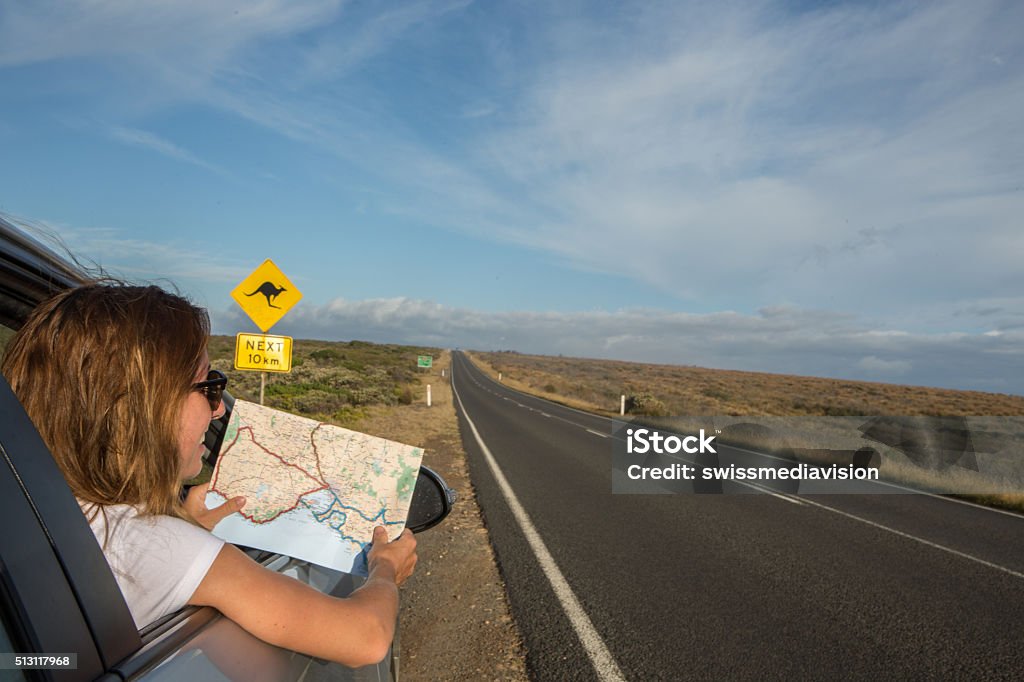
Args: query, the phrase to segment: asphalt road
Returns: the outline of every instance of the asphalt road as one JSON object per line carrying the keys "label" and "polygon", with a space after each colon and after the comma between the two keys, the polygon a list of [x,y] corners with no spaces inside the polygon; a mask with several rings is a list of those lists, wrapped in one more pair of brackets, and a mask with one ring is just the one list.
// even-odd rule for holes
{"label": "asphalt road", "polygon": [[460,353],[453,354],[453,377],[463,441],[473,480],[510,597],[513,614],[525,638],[528,671],[535,680],[653,679],[1021,679],[1024,671],[1024,518],[928,495],[613,495],[611,422],[508,389],[483,374]]}

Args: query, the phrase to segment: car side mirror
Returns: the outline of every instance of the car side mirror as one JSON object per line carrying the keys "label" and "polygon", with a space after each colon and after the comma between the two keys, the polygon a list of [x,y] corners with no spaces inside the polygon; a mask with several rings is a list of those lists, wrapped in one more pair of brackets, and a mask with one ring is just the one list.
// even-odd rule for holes
{"label": "car side mirror", "polygon": [[406,523],[406,527],[414,533],[418,533],[433,527],[446,518],[457,498],[456,492],[448,487],[442,477],[426,466],[420,468],[419,473],[412,497]]}

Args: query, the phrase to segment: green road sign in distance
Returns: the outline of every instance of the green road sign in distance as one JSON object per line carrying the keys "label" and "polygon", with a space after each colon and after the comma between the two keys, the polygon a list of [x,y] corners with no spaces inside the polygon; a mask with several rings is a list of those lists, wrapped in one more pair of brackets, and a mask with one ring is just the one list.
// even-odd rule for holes
{"label": "green road sign in distance", "polygon": [[418,356],[418,360],[417,365],[422,368],[432,368],[432,356],[426,356],[422,355]]}

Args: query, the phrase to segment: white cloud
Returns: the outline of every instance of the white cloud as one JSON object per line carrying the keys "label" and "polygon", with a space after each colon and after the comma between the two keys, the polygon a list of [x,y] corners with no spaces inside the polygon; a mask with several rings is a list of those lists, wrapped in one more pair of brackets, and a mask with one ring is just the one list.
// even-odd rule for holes
{"label": "white cloud", "polygon": [[[246,3],[94,1],[6,4],[0,14],[0,67],[84,57],[133,76],[130,89],[109,85],[109,110],[126,119],[167,104],[213,106],[334,156],[381,194],[369,209],[412,217],[420,225],[457,230],[484,240],[522,244],[556,256],[573,269],[624,276],[656,287],[705,310],[741,310],[695,317],[632,312],[569,316],[490,316],[407,301],[344,303],[319,311],[391,341],[407,327],[443,340],[468,335],[484,346],[555,351],[578,344],[578,354],[636,353],[631,357],[794,371],[804,350],[804,373],[904,370],[903,379],[979,386],[990,377],[1012,377],[984,358],[1012,356],[1024,322],[1024,252],[1022,172],[1024,161],[1024,57],[1019,36],[1024,4],[1002,2],[832,5],[797,14],[775,3],[646,3],[605,7],[601,17],[548,3],[518,39],[508,26],[522,16],[493,6],[473,8],[474,27],[489,36],[488,51],[467,56],[488,78],[489,88],[459,90],[433,32],[466,5],[463,1],[372,6],[313,0]],[[388,58],[417,65],[453,108],[406,115],[374,80],[356,78],[368,63],[390,76]],[[184,140],[176,144],[136,123],[120,125],[120,139],[189,163],[205,165]],[[463,122],[466,132],[434,142],[437,117]],[[338,334],[345,328],[299,317],[311,333]],[[402,52],[410,40],[422,54]]]}
{"label": "white cloud", "polygon": [[141,60],[150,66],[178,64],[183,70],[202,66],[208,71],[226,63],[235,50],[258,39],[291,34],[321,24],[335,16],[341,4],[340,0],[279,0],[207,2],[203,0],[36,0],[26,3],[6,3],[0,16],[0,67],[82,57],[128,57]]}
{"label": "white cloud", "polygon": [[116,126],[109,129],[110,136],[115,139],[126,144],[154,151],[170,158],[192,164],[206,169],[221,175],[228,175],[227,171],[198,157],[192,153],[157,135],[146,131],[124,127]]}
{"label": "white cloud", "polygon": [[[574,10],[552,11],[527,28],[532,40],[502,46],[521,71],[512,89],[473,93],[467,102],[456,101],[458,118],[499,109],[507,114],[452,144],[433,146],[430,137],[403,120],[379,87],[363,82],[354,90],[336,87],[368,62],[399,54],[406,36],[425,44],[439,21],[467,7],[464,0],[367,7],[324,1],[242,3],[89,1],[11,6],[0,15],[1,65],[99,55],[117,57],[120,67],[144,70],[153,97],[207,103],[342,158],[395,188],[388,210],[487,239],[523,244],[557,254],[571,267],[628,276],[685,299],[756,308],[782,301],[864,311],[876,305],[903,311],[908,301],[944,300],[954,292],[993,297],[1024,283],[1015,256],[1024,246],[1015,218],[1024,208],[1024,193],[1010,191],[1019,180],[1024,133],[1017,122],[1024,111],[1024,77],[1020,77],[1019,5],[992,2],[827,7],[795,15],[770,2],[729,6],[666,2],[614,9],[598,18]],[[149,139],[151,148],[202,164],[180,146]],[[481,31],[496,27],[507,18],[498,10],[479,14]],[[981,280],[992,270],[1005,274],[1001,288]],[[499,56],[475,55],[492,60],[496,75],[508,70]],[[300,35],[302,48],[281,46]]]}
{"label": "white cloud", "polygon": [[[1017,217],[1024,208],[1024,193],[1010,191],[1020,176],[1024,134],[1017,121],[1024,112],[1024,79],[1009,71],[991,72],[979,56],[989,43],[1017,42],[1008,26],[1020,10],[1005,7],[932,3],[913,7],[833,8],[798,17],[766,16],[764,5],[685,22],[683,9],[660,29],[645,25],[648,34],[604,35],[606,60],[585,49],[586,61],[565,60],[544,71],[531,91],[519,126],[497,133],[486,153],[555,216],[519,233],[520,241],[561,253],[568,261],[599,270],[623,273],[694,300],[769,302],[780,300],[903,316],[910,301],[936,302],[955,296],[998,295],[1024,283],[1020,262],[1021,246]],[[618,48],[628,43],[635,48],[627,60]]]}
{"label": "white cloud", "polygon": [[346,75],[366,62],[386,52],[413,29],[430,22],[447,13],[461,10],[471,4],[472,0],[446,0],[442,1],[419,1],[406,4],[386,3],[383,10],[352,26],[347,21],[343,26],[344,33],[318,43],[304,55],[300,78],[305,82],[317,83]]}
{"label": "white cloud", "polygon": [[[432,143],[430,111],[412,122],[395,108],[394,92],[354,78],[365,65],[401,56],[407,38],[424,50],[436,28],[468,6],[464,0],[367,7],[325,1],[241,3],[72,3],[59,12],[47,3],[7,9],[0,22],[5,64],[83,56],[114,55],[145,73],[154,97],[205,103],[332,154],[388,189],[389,197],[374,208],[492,241],[517,243],[555,254],[570,268],[625,276],[705,307],[753,309],[782,302],[844,310],[912,324],[908,309],[1003,296],[1024,286],[1020,257],[1024,242],[1015,217],[1024,212],[1024,193],[1018,190],[1024,144],[1024,80],[1017,31],[1023,8],[999,2],[825,7],[798,14],[771,3],[729,6],[668,2],[616,8],[599,16],[554,9],[525,27],[529,41],[496,40],[491,52],[474,55],[497,81],[490,90],[453,91],[451,116],[477,125],[455,142]],[[182,145],[136,135],[134,141],[190,163],[205,164]],[[508,18],[498,7],[475,13],[480,31],[502,28]]]}
{"label": "white cloud", "polygon": [[912,363],[904,360],[886,360],[872,355],[863,358],[858,362],[858,366],[867,372],[884,376],[887,375],[902,375],[908,373],[912,367]]}
{"label": "white cloud", "polygon": [[[1024,346],[1024,333],[1008,332],[996,337],[984,334],[951,334],[877,333],[858,320],[828,312],[790,308],[781,308],[750,315],[728,312],[692,314],[645,310],[563,313],[512,312],[489,313],[407,298],[352,301],[338,298],[322,306],[299,303],[274,331],[300,338],[338,340],[357,339],[370,341],[495,350],[512,349],[520,352],[629,360],[846,378],[1006,392],[1024,393],[1024,354],[1015,352]],[[249,326],[242,312],[234,307],[215,314],[215,332],[232,334]]]}

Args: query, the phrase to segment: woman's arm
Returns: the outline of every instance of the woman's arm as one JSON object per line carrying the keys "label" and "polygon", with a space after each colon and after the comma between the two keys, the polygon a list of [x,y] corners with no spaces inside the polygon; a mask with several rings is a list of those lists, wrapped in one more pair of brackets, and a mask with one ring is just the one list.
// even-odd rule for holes
{"label": "woman's arm", "polygon": [[324,594],[300,581],[264,568],[232,545],[225,544],[188,604],[213,606],[256,637],[277,646],[356,667],[376,663],[384,658],[393,639],[398,610],[398,588],[412,572],[417,559],[415,552],[416,540],[408,530],[393,542],[387,542],[387,533],[380,526],[374,530],[373,546],[367,556],[369,573],[366,583],[345,599]]}

